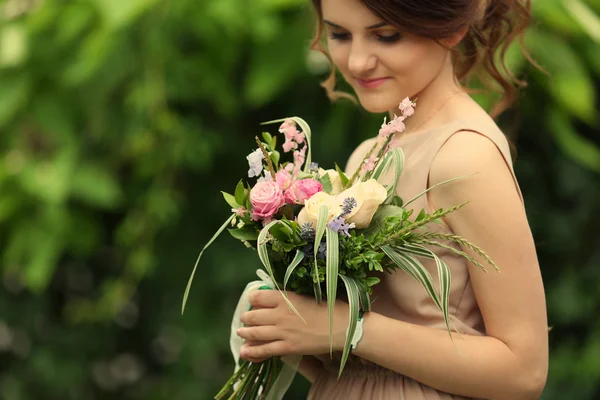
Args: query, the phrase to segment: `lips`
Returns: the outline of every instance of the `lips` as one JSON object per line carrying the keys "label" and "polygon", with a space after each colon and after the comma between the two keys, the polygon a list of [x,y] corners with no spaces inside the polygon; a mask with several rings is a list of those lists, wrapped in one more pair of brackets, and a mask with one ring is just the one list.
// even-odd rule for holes
{"label": "lips", "polygon": [[368,80],[364,79],[358,79],[357,77],[356,82],[362,87],[368,89],[372,89],[376,88],[380,86],[388,80],[390,79],[386,77],[383,78],[369,79]]}

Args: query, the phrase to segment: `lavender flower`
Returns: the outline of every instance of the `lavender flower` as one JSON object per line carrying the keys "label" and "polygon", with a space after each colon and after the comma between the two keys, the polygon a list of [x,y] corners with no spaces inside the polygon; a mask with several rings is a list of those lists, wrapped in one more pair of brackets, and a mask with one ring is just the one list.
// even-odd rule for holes
{"label": "lavender flower", "polygon": [[248,177],[251,178],[260,176],[263,170],[263,163],[264,156],[261,149],[257,149],[246,157],[248,161],[250,168],[248,172]]}
{"label": "lavender flower", "polygon": [[314,240],[315,236],[315,231],[312,225],[312,224],[307,222],[302,225],[301,225],[299,234],[302,239],[307,241]]}
{"label": "lavender flower", "polygon": [[351,213],[352,210],[357,206],[357,202],[355,198],[353,197],[349,197],[344,199],[342,206],[342,212],[341,216],[345,216]]}
{"label": "lavender flower", "polygon": [[329,228],[338,233],[341,233],[347,236],[350,236],[349,229],[353,229],[357,226],[353,223],[347,224],[344,217],[340,216],[335,218],[328,224]]}
{"label": "lavender flower", "polygon": [[310,173],[314,173],[318,172],[319,168],[319,167],[318,163],[315,162],[311,162],[309,165],[308,169]]}

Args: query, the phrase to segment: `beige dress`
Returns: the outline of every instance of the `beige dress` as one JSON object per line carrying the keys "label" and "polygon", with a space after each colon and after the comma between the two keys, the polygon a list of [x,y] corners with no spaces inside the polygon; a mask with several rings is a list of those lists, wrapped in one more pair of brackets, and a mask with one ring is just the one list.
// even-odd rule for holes
{"label": "beige dress", "polygon": [[[410,378],[362,360],[347,364],[341,378],[337,380],[337,361],[331,361],[328,356],[323,356],[326,373],[319,376],[313,384],[308,396],[309,400],[414,400],[465,399],[463,397],[437,391]],[[460,120],[429,130],[411,133],[400,137],[392,144],[401,148],[405,155],[405,167],[398,185],[398,194],[405,201],[426,190],[430,168],[435,156],[446,141],[457,131],[474,131],[488,138],[498,147],[511,171],[513,171],[508,141],[492,119],[481,118],[476,120]],[[376,286],[373,295],[376,300],[373,304],[373,311],[382,315],[410,323],[438,329],[446,329],[442,314],[419,283],[402,271],[391,274],[383,274],[381,283]],[[475,298],[465,260],[449,251],[438,247],[431,249],[448,264],[451,271],[451,281],[449,309],[456,327],[462,333],[473,335],[485,335],[485,326]],[[425,195],[409,206],[417,211],[423,208],[432,212]],[[420,259],[438,284],[437,270],[433,260]],[[443,223],[428,225],[428,229],[451,233],[450,227]],[[381,183],[388,183],[390,178],[385,176]]]}

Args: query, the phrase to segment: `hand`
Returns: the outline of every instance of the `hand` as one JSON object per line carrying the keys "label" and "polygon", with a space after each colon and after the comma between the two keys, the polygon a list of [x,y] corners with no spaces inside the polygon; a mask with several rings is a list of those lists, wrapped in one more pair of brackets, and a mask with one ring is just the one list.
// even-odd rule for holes
{"label": "hand", "polygon": [[[327,305],[325,301],[317,305],[313,297],[303,296],[288,292],[288,298],[306,322],[302,321],[289,307],[278,290],[259,290],[251,294],[249,300],[253,309],[241,315],[241,321],[248,326],[238,329],[238,335],[247,340],[240,352],[240,357],[249,361],[261,361],[272,356],[280,356],[296,354],[303,355],[315,355],[328,353],[330,348],[329,333],[329,321]],[[348,320],[348,304],[338,300],[334,308],[333,351],[341,351],[344,345]]]}

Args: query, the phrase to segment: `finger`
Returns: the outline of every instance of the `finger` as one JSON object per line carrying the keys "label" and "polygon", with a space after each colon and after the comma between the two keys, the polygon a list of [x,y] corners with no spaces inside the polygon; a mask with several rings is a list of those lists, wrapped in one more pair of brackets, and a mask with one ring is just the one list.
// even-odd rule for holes
{"label": "finger", "polygon": [[274,312],[272,308],[266,308],[264,309],[259,309],[248,311],[244,313],[240,317],[240,321],[246,325],[249,326],[274,325],[278,319],[276,312]]}
{"label": "finger", "polygon": [[257,290],[251,293],[250,292],[248,299],[252,307],[273,308],[277,307],[279,304],[281,299],[281,295],[278,291],[272,290]]}
{"label": "finger", "polygon": [[[260,341],[248,341],[248,340],[244,343],[248,346],[253,346],[262,345],[268,342]],[[260,363],[268,359],[269,358],[246,358],[244,359],[253,363]]]}
{"label": "finger", "polygon": [[[281,330],[276,327],[272,325],[264,325],[260,326],[256,326],[239,328],[237,331],[238,336],[248,341],[259,342],[266,342],[278,340],[283,339],[282,335]],[[255,346],[258,344],[252,344]]]}
{"label": "finger", "polygon": [[251,358],[256,359],[267,358],[275,356],[280,356],[292,354],[295,354],[293,346],[288,342],[281,340],[267,343],[263,345],[257,346],[249,346],[245,345],[241,347],[240,353],[240,357],[244,359]]}

